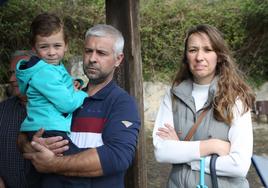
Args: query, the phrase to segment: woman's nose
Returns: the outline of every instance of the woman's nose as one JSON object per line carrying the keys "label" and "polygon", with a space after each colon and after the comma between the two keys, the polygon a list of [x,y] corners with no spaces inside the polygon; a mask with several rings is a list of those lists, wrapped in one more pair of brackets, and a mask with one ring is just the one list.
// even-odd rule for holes
{"label": "woman's nose", "polygon": [[204,57],[204,53],[200,50],[199,50],[196,55],[197,62],[198,61],[202,61]]}

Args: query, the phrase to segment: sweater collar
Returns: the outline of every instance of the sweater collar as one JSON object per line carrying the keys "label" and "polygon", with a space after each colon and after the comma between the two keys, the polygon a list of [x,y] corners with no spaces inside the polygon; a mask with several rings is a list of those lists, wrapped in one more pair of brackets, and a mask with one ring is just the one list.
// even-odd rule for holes
{"label": "sweater collar", "polygon": [[[90,98],[102,100],[106,98],[109,93],[110,93],[112,89],[116,87],[117,85],[114,80],[111,80],[111,81],[96,93],[92,96],[88,97]],[[87,87],[83,89],[86,93],[88,87],[89,87],[87,84]]]}

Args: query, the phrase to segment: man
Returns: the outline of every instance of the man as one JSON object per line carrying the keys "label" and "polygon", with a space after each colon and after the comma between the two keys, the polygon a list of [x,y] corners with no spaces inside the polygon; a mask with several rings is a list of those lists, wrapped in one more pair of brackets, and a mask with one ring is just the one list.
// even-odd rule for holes
{"label": "man", "polygon": [[73,142],[81,148],[90,148],[78,154],[60,157],[36,141],[32,142],[32,147],[38,152],[32,152],[24,153],[24,157],[32,160],[32,163],[39,172],[48,173],[56,173],[71,176],[89,177],[91,180],[91,188],[124,188],[124,176],[126,171],[131,164],[134,157],[138,136],[140,121],[136,105],[132,97],[126,92],[117,86],[113,79],[115,69],[119,66],[123,59],[123,52],[124,40],[120,32],[111,26],[107,25],[96,25],[88,30],[86,34],[84,47],[83,66],[84,72],[89,80],[86,90],[89,95],[85,100],[81,108],[76,111],[73,115],[72,132],[70,136]]}
{"label": "man", "polygon": [[17,147],[17,138],[19,133],[20,125],[26,116],[26,109],[25,105],[26,101],[26,97],[21,95],[19,91],[17,81],[15,75],[15,67],[18,61],[22,59],[28,60],[32,53],[31,51],[16,51],[12,56],[10,63],[10,75],[8,91],[8,95],[11,96],[6,100],[0,103],[0,182],[2,182],[1,188],[3,187],[22,188],[27,187],[25,176],[28,171],[30,163],[24,160]]}

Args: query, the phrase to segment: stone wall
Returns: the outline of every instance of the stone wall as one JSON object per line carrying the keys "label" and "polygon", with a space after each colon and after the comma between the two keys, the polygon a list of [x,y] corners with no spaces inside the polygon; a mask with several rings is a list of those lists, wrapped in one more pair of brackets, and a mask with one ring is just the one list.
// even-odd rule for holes
{"label": "stone wall", "polygon": [[[170,86],[166,84],[159,82],[144,82],[144,115],[145,123],[148,127],[147,128],[151,129],[155,120],[160,103],[161,100],[165,92]],[[256,93],[256,99],[257,101],[264,100],[268,100],[268,82],[264,83],[259,89],[255,91]],[[261,116],[261,121],[267,121],[267,117]]]}
{"label": "stone wall", "polygon": [[268,82],[267,82],[263,84],[260,88],[256,90],[256,101],[268,100]]}
{"label": "stone wall", "polygon": [[158,109],[161,101],[165,93],[169,87],[169,85],[161,82],[144,82],[143,86],[144,102],[144,119],[146,127],[146,128],[151,129],[153,126],[155,119],[157,115]]}

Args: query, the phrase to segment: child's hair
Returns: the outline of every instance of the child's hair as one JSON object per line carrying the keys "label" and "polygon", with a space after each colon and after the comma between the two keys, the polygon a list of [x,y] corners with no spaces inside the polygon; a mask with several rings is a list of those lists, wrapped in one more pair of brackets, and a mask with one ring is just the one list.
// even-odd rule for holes
{"label": "child's hair", "polygon": [[42,13],[38,15],[37,15],[32,22],[30,29],[30,43],[33,47],[35,44],[36,40],[36,36],[39,35],[43,37],[46,37],[58,32],[62,30],[64,35],[64,40],[66,44],[68,40],[68,38],[66,32],[64,28],[64,24],[63,22],[56,14],[52,13]]}

